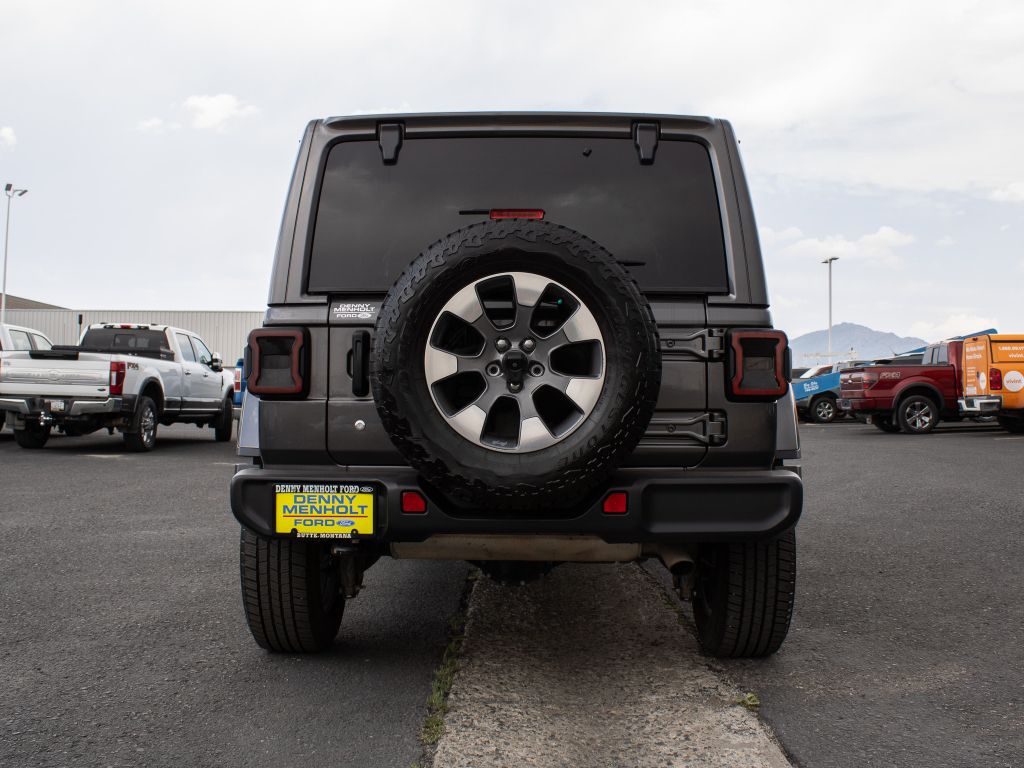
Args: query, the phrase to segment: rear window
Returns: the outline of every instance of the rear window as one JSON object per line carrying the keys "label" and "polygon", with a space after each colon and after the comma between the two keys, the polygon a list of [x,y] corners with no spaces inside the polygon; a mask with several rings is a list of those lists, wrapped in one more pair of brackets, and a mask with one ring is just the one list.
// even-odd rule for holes
{"label": "rear window", "polygon": [[728,276],[716,185],[708,151],[698,142],[661,140],[653,165],[641,165],[631,139],[491,137],[406,140],[395,165],[384,165],[376,141],[342,142],[330,149],[321,189],[308,272],[308,292],[386,292],[411,261],[431,243],[453,231],[487,219],[491,208],[544,209],[546,220],[577,230],[602,244],[631,271],[644,291],[672,293],[729,293]]}
{"label": "rear window", "polygon": [[118,329],[97,328],[87,330],[83,338],[81,346],[91,349],[114,352],[145,352],[158,353],[169,348],[165,334],[161,331],[138,329]]}
{"label": "rear window", "polygon": [[29,336],[26,332],[17,330],[10,330],[9,333],[13,351],[30,351],[32,348]]}

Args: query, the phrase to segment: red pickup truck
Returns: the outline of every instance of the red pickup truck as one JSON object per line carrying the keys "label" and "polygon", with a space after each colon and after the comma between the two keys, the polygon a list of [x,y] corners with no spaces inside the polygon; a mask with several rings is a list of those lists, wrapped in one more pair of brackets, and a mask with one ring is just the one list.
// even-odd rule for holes
{"label": "red pickup truck", "polygon": [[847,413],[874,425],[885,432],[903,432],[911,434],[923,434],[931,431],[940,420],[961,420],[957,400],[962,396],[960,375],[962,340],[948,340],[927,346],[920,363],[875,365],[842,371],[840,377],[840,408]]}

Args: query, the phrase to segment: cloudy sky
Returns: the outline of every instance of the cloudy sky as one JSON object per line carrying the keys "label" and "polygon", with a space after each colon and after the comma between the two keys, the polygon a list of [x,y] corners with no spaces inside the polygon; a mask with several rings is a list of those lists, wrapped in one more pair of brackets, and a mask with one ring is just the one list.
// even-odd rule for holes
{"label": "cloudy sky", "polygon": [[9,292],[74,308],[259,309],[264,305],[272,252],[289,175],[303,127],[309,118],[354,112],[537,109],[707,114],[731,119],[741,140],[766,254],[775,323],[795,335],[826,325],[826,257],[835,255],[835,319],[932,339],[994,325],[1007,332],[1024,328],[1024,4],[1012,2],[633,2],[323,2],[63,2],[0,0],[0,181],[30,188],[13,206]]}

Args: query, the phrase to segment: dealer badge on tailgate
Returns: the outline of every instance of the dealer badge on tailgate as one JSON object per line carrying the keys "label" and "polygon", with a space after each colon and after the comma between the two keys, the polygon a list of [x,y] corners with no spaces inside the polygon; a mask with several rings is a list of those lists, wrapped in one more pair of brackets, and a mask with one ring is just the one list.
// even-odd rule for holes
{"label": "dealer badge on tailgate", "polygon": [[374,534],[374,487],[361,485],[310,484],[275,484],[276,532],[314,538],[350,538],[354,535],[368,536]]}

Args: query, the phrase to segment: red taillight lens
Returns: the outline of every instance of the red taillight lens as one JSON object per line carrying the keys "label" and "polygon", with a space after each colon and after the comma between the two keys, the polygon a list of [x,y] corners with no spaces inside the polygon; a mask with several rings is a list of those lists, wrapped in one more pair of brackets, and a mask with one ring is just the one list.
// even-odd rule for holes
{"label": "red taillight lens", "polygon": [[1002,379],[1002,373],[1001,369],[992,367],[989,371],[989,387],[990,391],[998,390],[1002,390],[1003,386]]}
{"label": "red taillight lens", "polygon": [[413,514],[425,513],[427,506],[425,498],[419,493],[415,491],[403,491],[401,495],[401,511],[404,513],[415,513]]}
{"label": "red taillight lens", "polygon": [[879,375],[877,372],[865,371],[862,375],[861,381],[864,389],[870,388],[879,381]]}
{"label": "red taillight lens", "polygon": [[234,371],[234,390],[236,393],[241,391],[241,369],[236,367]]}
{"label": "red taillight lens", "polygon": [[490,209],[489,216],[491,220],[514,219],[527,219],[540,220],[544,218],[545,212],[541,209]]}
{"label": "red taillight lens", "polygon": [[122,395],[126,374],[126,362],[116,362],[112,361],[110,364],[109,375],[109,395]]}
{"label": "red taillight lens", "polygon": [[628,495],[624,492],[612,492],[604,499],[603,506],[603,512],[607,514],[625,514],[628,510]]}
{"label": "red taillight lens", "polygon": [[789,387],[789,358],[788,337],[779,330],[730,330],[728,337],[731,371],[729,385],[729,396],[736,399],[772,401],[786,394]]}
{"label": "red taillight lens", "polygon": [[252,331],[249,335],[247,361],[248,367],[247,388],[252,394],[263,397],[301,397],[306,393],[307,385],[308,336],[305,329],[261,328]]}

